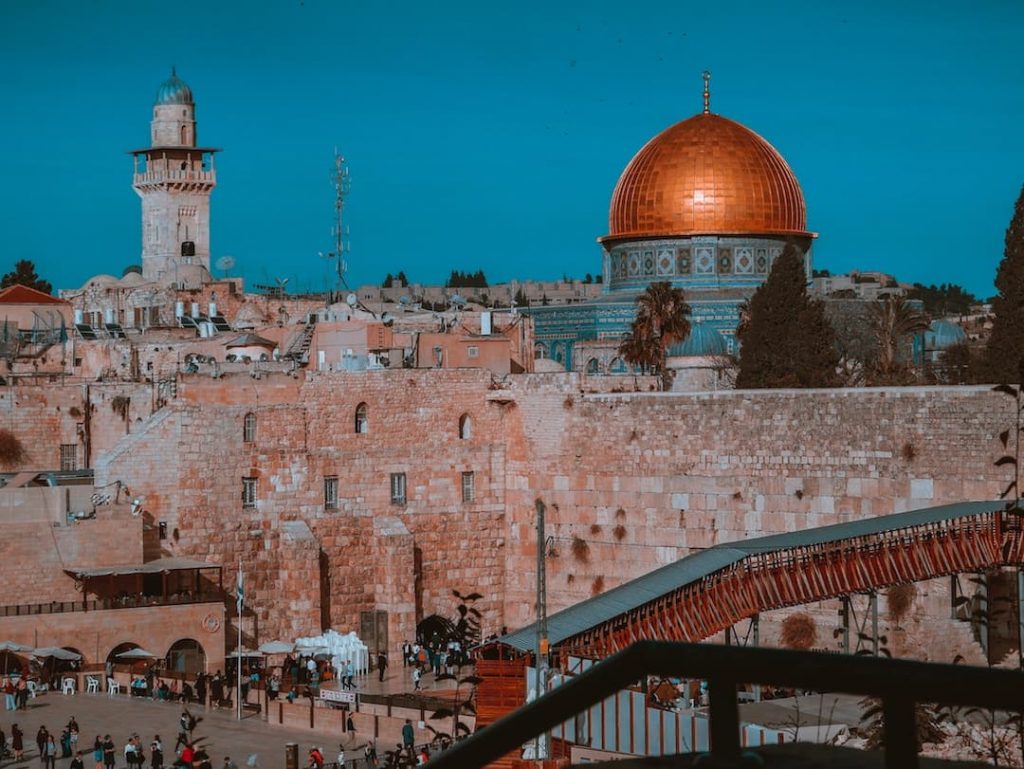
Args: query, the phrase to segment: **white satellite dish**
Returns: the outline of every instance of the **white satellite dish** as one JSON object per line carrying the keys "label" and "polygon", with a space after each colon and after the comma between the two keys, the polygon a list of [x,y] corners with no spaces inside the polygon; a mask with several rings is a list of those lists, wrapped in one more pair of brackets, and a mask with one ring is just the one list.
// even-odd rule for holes
{"label": "white satellite dish", "polygon": [[236,262],[234,256],[226,255],[217,259],[215,265],[217,269],[226,272],[234,268]]}
{"label": "white satellite dish", "polygon": [[349,293],[346,297],[346,303],[351,306],[355,306],[357,302],[357,296],[353,293]]}

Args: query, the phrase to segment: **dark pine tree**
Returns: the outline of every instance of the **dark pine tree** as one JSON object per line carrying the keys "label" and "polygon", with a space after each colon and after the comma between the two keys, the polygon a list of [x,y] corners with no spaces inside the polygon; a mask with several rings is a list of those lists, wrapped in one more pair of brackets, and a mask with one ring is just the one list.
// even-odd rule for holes
{"label": "dark pine tree", "polygon": [[408,279],[404,271],[399,271],[395,279],[401,287],[408,287],[409,284]]}
{"label": "dark pine tree", "polygon": [[1006,232],[1004,256],[998,268],[995,283],[998,292],[992,301],[995,318],[986,351],[986,375],[991,381],[1021,383],[1024,358],[1024,187],[1017,201],[1013,217]]}
{"label": "dark pine tree", "polygon": [[775,261],[768,279],[755,293],[750,301],[750,318],[740,337],[742,347],[736,384],[738,388],[832,387],[839,383],[837,372],[839,360],[834,331],[827,319],[820,303],[811,299],[807,294],[803,255],[794,245],[789,244]]}
{"label": "dark pine tree", "polygon": [[0,289],[4,289],[14,285],[21,285],[29,287],[47,294],[52,294],[52,286],[50,282],[43,280],[38,276],[33,262],[29,260],[18,260],[13,271],[5,274],[0,279]]}
{"label": "dark pine tree", "polygon": [[382,288],[391,288],[393,285],[394,279],[391,273],[388,273],[385,278],[382,284]]}

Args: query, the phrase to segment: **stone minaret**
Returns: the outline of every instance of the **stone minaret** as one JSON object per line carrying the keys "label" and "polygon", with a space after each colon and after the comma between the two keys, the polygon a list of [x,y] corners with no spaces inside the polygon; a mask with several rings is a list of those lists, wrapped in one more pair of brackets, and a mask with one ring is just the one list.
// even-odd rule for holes
{"label": "stone minaret", "polygon": [[142,199],[142,269],[144,278],[166,284],[177,284],[188,288],[197,287],[210,276],[210,196],[216,182],[213,158],[217,149],[198,147],[196,135],[195,107],[191,90],[172,70],[171,77],[161,85],[154,105],[150,147],[131,151],[135,160],[133,187]]}

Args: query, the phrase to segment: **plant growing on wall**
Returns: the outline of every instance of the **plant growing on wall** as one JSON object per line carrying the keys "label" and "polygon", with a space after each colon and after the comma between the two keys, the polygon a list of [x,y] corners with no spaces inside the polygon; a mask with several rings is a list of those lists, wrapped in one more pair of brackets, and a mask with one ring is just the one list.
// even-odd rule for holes
{"label": "plant growing on wall", "polygon": [[18,437],[8,430],[0,429],[0,465],[7,467],[13,467],[21,464],[27,457],[27,453],[22,443]]}
{"label": "plant growing on wall", "polygon": [[780,642],[783,647],[798,650],[807,650],[814,646],[817,640],[817,629],[815,621],[807,613],[797,612],[790,615],[783,621]]}

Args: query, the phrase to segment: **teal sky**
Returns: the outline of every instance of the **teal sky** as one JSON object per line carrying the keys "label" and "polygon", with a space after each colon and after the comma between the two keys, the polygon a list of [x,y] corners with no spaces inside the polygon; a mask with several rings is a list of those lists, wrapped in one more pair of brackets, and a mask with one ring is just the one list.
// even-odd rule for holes
{"label": "teal sky", "polygon": [[329,179],[335,145],[349,160],[350,285],[376,281],[402,268],[414,281],[441,282],[451,269],[484,269],[490,281],[597,273],[611,190],[630,157],[656,132],[701,110],[701,70],[712,70],[712,111],[740,121],[769,140],[789,162],[803,186],[819,269],[882,269],[909,281],[958,283],[989,296],[1005,233],[1024,175],[1024,2],[910,3],[620,2],[409,3],[290,0],[286,2],[202,2],[5,0],[0,6],[0,143],[6,151],[0,220],[6,240],[4,271],[18,258],[30,258],[57,287],[76,287],[95,272],[117,273],[140,258],[140,207],[130,185],[131,159],[123,151],[147,143],[151,103],[173,64],[196,95],[200,142],[221,147],[212,218],[213,256],[232,255],[249,283],[287,277],[301,289],[327,286],[328,265],[317,254],[330,249],[333,195]]}

